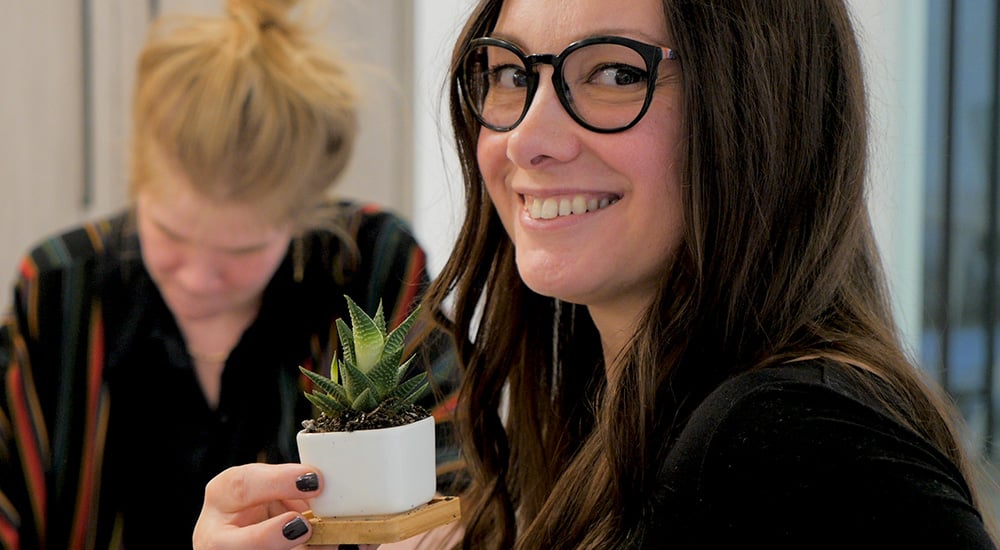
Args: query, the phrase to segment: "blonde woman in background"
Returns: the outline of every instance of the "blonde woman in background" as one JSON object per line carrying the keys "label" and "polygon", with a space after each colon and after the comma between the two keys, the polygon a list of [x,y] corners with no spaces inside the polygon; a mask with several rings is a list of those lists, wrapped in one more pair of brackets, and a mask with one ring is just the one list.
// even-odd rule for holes
{"label": "blonde woman in background", "polygon": [[[375,206],[329,199],[328,193],[349,159],[356,131],[354,74],[291,18],[292,0],[231,0],[224,17],[178,18],[157,22],[137,62],[129,208],[119,215],[91,222],[44,240],[22,260],[12,309],[0,328],[0,542],[4,548],[188,548],[208,480],[230,466],[260,461],[297,462],[294,435],[312,411],[303,396],[298,365],[329,370],[337,317],[346,317],[345,293],[369,312],[383,299],[388,321],[395,324],[412,309],[428,283],[423,252],[403,220]],[[433,363],[435,379],[446,392],[452,364],[444,353]],[[314,475],[303,475],[296,485],[307,493],[319,485]]]}

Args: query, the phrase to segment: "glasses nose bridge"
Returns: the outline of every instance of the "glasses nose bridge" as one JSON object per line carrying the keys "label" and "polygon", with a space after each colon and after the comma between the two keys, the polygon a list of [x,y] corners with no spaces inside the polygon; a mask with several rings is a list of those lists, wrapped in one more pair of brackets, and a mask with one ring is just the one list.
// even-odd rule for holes
{"label": "glasses nose bridge", "polygon": [[560,60],[560,57],[554,54],[533,54],[524,56],[526,66],[533,72],[538,73],[537,66],[543,64],[552,66],[555,71]]}
{"label": "glasses nose bridge", "polygon": [[551,66],[553,70],[551,78],[554,90],[561,102],[565,102],[562,80],[560,73],[560,68],[562,60],[561,55],[551,54],[533,54],[523,56],[525,66],[533,76],[533,84],[526,99],[525,109],[527,110],[533,100],[541,81],[541,73],[539,69],[539,65],[547,65]]}
{"label": "glasses nose bridge", "polygon": [[[561,62],[560,56],[553,54],[533,54],[524,56],[524,61],[525,65],[534,76],[535,84],[536,89],[540,80],[541,73],[539,69],[539,65],[548,65],[553,68],[552,79],[554,84],[557,84],[562,80],[559,74],[559,69]],[[558,85],[556,87],[558,92]]]}

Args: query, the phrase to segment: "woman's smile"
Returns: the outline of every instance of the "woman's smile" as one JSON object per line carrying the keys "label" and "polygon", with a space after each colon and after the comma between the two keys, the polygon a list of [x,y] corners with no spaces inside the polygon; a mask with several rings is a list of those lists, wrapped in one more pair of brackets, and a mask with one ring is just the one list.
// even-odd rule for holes
{"label": "woman's smile", "polygon": [[531,219],[536,220],[542,219],[547,220],[559,217],[576,216],[587,213],[592,213],[606,208],[618,202],[620,196],[612,194],[586,194],[581,193],[565,195],[544,197],[529,195],[521,195],[526,211]]}

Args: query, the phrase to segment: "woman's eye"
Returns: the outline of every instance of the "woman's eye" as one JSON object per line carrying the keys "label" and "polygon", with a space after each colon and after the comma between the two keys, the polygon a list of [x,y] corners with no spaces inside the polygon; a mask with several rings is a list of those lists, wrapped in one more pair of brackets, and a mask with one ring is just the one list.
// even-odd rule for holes
{"label": "woman's eye", "polygon": [[525,88],[528,84],[528,80],[526,72],[523,67],[510,65],[494,67],[491,71],[494,86],[505,89]]}
{"label": "woman's eye", "polygon": [[609,86],[628,86],[645,83],[648,76],[645,70],[635,67],[627,65],[605,65],[596,68],[592,73],[590,82],[597,84]]}

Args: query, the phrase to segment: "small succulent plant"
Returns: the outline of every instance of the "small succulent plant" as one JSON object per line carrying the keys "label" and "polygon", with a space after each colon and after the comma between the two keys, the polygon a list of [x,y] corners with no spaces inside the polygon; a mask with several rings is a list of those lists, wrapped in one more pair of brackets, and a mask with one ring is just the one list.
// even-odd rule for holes
{"label": "small succulent plant", "polygon": [[300,367],[301,371],[313,382],[313,391],[304,395],[322,414],[319,418],[302,423],[309,431],[333,431],[319,422],[324,414],[328,420],[344,416],[363,416],[377,413],[397,414],[417,406],[416,402],[428,391],[427,373],[422,372],[404,380],[413,356],[402,362],[405,338],[413,324],[419,309],[415,308],[406,319],[393,330],[387,333],[381,300],[374,316],[370,318],[350,297],[346,296],[352,327],[339,318],[336,323],[343,359],[333,358],[330,378]]}

